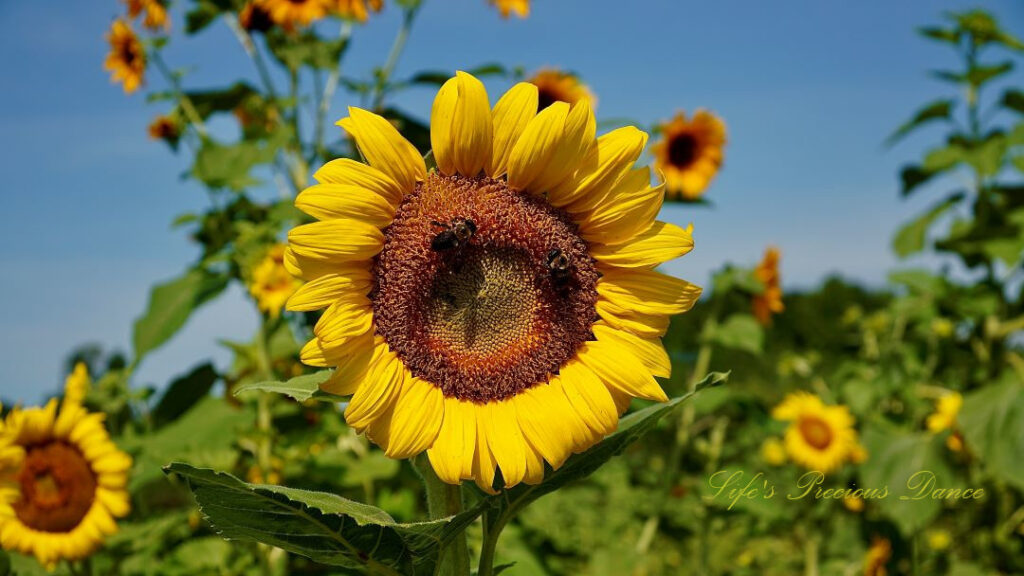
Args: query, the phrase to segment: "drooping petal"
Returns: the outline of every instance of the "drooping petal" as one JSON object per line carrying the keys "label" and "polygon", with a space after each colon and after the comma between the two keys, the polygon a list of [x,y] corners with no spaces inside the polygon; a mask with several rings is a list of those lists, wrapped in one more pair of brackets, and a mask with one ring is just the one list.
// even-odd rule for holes
{"label": "drooping petal", "polygon": [[386,226],[393,220],[396,207],[394,203],[387,198],[369,190],[357,186],[336,184],[318,184],[301,191],[295,201],[295,206],[307,214],[319,220],[344,219],[358,220],[380,228]]}
{"label": "drooping petal", "polygon": [[493,178],[497,178],[507,172],[511,151],[529,123],[537,115],[538,89],[534,84],[527,82],[521,82],[512,87],[494,106],[492,117],[494,136],[491,159],[488,164],[487,175]]}
{"label": "drooping petal", "polygon": [[409,458],[429,448],[436,441],[444,412],[442,392],[439,388],[423,380],[407,374],[404,385],[396,403],[390,426],[390,435],[385,454],[393,458]]}
{"label": "drooping petal", "polygon": [[686,254],[692,250],[694,245],[691,231],[672,224],[658,221],[645,231],[623,243],[613,245],[595,244],[591,245],[591,255],[600,262],[626,268],[651,267]]}
{"label": "drooping petal", "polygon": [[369,373],[372,366],[375,348],[373,333],[369,333],[350,339],[344,343],[343,352],[336,349],[323,350],[316,339],[303,348],[302,362],[307,364],[314,365],[306,356],[309,345],[315,343],[317,351],[326,359],[325,366],[334,366],[334,371],[328,379],[319,386],[325,392],[339,396],[347,396],[355,393]]}
{"label": "drooping petal", "polygon": [[349,425],[358,431],[362,431],[384,411],[391,408],[403,384],[405,369],[401,362],[382,340],[376,346],[370,368],[365,379],[355,392],[345,411],[345,418]]}
{"label": "drooping petal", "polygon": [[635,397],[662,402],[669,400],[667,396],[650,373],[634,356],[620,347],[600,341],[589,341],[581,346],[578,353],[579,360],[590,369],[610,388],[614,388]]}
{"label": "drooping petal", "polygon": [[572,360],[561,367],[560,371],[562,387],[570,403],[587,426],[597,435],[602,437],[614,432],[618,424],[618,415],[614,401],[608,389],[592,371],[577,360]]}
{"label": "drooping petal", "polygon": [[489,494],[497,494],[493,487],[497,464],[489,444],[486,416],[479,415],[476,419],[477,428],[476,435],[476,449],[474,453],[472,476],[480,489]]}
{"label": "drooping petal", "polygon": [[610,326],[633,333],[644,338],[658,338],[666,333],[671,316],[660,314],[647,314],[625,309],[604,298],[599,298],[595,307],[600,317],[606,321]]}
{"label": "drooping petal", "polygon": [[339,121],[338,125],[347,131],[355,141],[360,152],[370,165],[384,173],[397,184],[403,193],[409,193],[414,189],[416,182],[425,178],[426,168],[422,157],[413,145],[407,141],[387,119],[366,110],[354,107],[349,107],[350,116]]}
{"label": "drooping petal", "polygon": [[332,347],[337,343],[366,333],[372,328],[373,316],[372,308],[368,299],[363,297],[354,301],[340,301],[333,304],[326,310],[314,327],[314,332],[324,348]]}
{"label": "drooping petal", "polygon": [[501,471],[505,487],[509,488],[521,483],[526,474],[526,443],[517,420],[515,407],[509,400],[486,403],[487,414],[483,420],[486,424],[488,442],[498,466]]}
{"label": "drooping petal", "polygon": [[462,478],[471,478],[476,447],[476,432],[477,428],[474,404],[451,397],[444,397],[444,416],[435,442],[427,451],[433,469],[443,481],[453,484],[458,483]]}
{"label": "drooping petal", "polygon": [[669,378],[671,373],[671,362],[667,352],[658,338],[644,338],[630,332],[616,329],[602,322],[598,322],[593,325],[592,329],[598,340],[608,341],[621,346],[627,347],[644,365],[656,377]]}

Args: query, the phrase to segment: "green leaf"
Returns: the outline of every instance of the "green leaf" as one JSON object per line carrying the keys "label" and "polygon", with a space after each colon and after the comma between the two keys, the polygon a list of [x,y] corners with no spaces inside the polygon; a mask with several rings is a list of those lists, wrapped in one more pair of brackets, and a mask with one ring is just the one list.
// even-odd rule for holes
{"label": "green leaf", "polygon": [[297,71],[304,65],[319,69],[330,70],[335,68],[348,46],[346,38],[338,38],[328,40],[320,37],[310,30],[298,35],[286,33],[282,30],[275,28],[265,34],[267,45],[273,55],[291,71]]}
{"label": "green leaf", "polygon": [[720,386],[726,383],[731,375],[731,371],[725,372],[710,372],[699,382],[697,384],[694,389],[697,392],[701,391],[707,388],[712,388]]}
{"label": "green leaf", "polygon": [[903,167],[900,173],[901,185],[901,196],[906,197],[918,187],[929,181],[935,174],[924,169],[920,166],[914,165],[908,165]]}
{"label": "green leaf", "polygon": [[201,399],[207,396],[218,378],[218,374],[212,364],[208,362],[198,366],[188,373],[172,381],[163,394],[159,402],[152,412],[152,417],[156,425],[160,426],[177,418],[183,414]]}
{"label": "green leaf", "polygon": [[269,381],[245,383],[238,386],[234,389],[234,395],[238,396],[244,393],[256,390],[281,394],[288,396],[300,402],[304,402],[312,398],[320,399],[332,402],[343,401],[343,398],[319,391],[319,386],[331,376],[332,370],[322,370],[314,373],[298,376],[283,382],[279,381]]}
{"label": "green leaf", "polygon": [[944,147],[935,149],[928,152],[925,157],[922,165],[922,169],[930,173],[935,174],[945,171],[953,167],[960,162],[965,161],[965,150],[957,144],[950,144]]}
{"label": "green leaf", "polygon": [[1024,91],[1015,88],[1005,90],[1000,101],[1000,105],[1007,109],[1015,111],[1024,115]]}
{"label": "green leaf", "polygon": [[250,176],[250,171],[257,165],[271,162],[277,153],[278,147],[276,142],[261,143],[247,140],[228,145],[223,145],[209,139],[205,139],[197,152],[192,169],[191,175],[213,189],[226,188],[239,191],[259,183]]}
{"label": "green leaf", "polygon": [[961,192],[934,206],[922,215],[901,227],[897,232],[893,240],[893,249],[901,259],[924,249],[928,230],[935,221],[943,214],[961,201],[965,197]]}
{"label": "green leaf", "polygon": [[930,103],[917,111],[912,118],[895,130],[886,140],[886,145],[891,145],[904,137],[917,128],[925,124],[935,120],[944,119],[948,120],[953,112],[954,101],[949,99],[941,99]]}
{"label": "green leaf", "polygon": [[202,119],[206,119],[215,112],[228,112],[233,111],[249,98],[261,98],[258,91],[245,82],[237,82],[231,86],[225,89],[198,91],[189,91],[185,93]]}
{"label": "green leaf", "polygon": [[1024,460],[1020,457],[1024,452],[1024,386],[1012,376],[1007,376],[1001,382],[988,385],[965,396],[963,406],[958,418],[968,447],[980,455],[985,470],[1024,490]]}
{"label": "green leaf", "polygon": [[194,310],[219,295],[228,285],[228,276],[196,268],[186,272],[183,276],[155,286],[151,292],[146,312],[134,324],[133,333],[134,362],[138,363],[145,355],[163,344],[182,328]]}
{"label": "green leaf", "polygon": [[990,81],[1006,74],[1013,70],[1014,66],[1013,61],[1005,61],[999,64],[988,66],[976,66],[969,70],[966,76],[966,80],[973,86],[978,87]]}
{"label": "green leaf", "polygon": [[960,38],[960,34],[954,30],[936,27],[924,27],[917,30],[922,35],[928,38],[954,45],[958,45]]}
{"label": "green leaf", "polygon": [[248,484],[231,475],[207,469],[200,469],[181,463],[173,463],[164,470],[186,480],[205,517],[223,537],[233,540],[265,543],[309,558],[317,563],[354,569],[367,569],[377,574],[406,575],[434,574],[440,557],[440,550],[482,513],[483,507],[479,506],[453,517],[420,523],[399,524],[382,510],[331,494],[274,486]]}
{"label": "green leaf", "polygon": [[733,314],[720,325],[715,328],[710,335],[711,342],[722,347],[744,351],[754,354],[760,353],[763,347],[764,335],[764,330],[754,317],[748,314]]}
{"label": "green leaf", "polygon": [[209,26],[221,13],[232,10],[232,4],[230,0],[197,0],[195,7],[186,14],[186,25],[185,29],[187,34],[191,35],[195,34]]}

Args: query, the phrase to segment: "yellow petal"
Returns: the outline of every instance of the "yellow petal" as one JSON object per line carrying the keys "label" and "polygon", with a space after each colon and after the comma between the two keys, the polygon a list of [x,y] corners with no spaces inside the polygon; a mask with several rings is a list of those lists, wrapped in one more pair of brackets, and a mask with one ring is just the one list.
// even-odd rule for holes
{"label": "yellow petal", "polygon": [[476,428],[475,405],[469,402],[465,402],[453,397],[445,397],[443,420],[435,442],[427,451],[431,464],[440,479],[451,484],[457,484],[462,478],[471,478],[476,447]]}
{"label": "yellow petal", "polygon": [[405,374],[405,368],[395,354],[382,341],[377,344],[367,376],[353,395],[345,411],[345,418],[349,425],[358,431],[362,431],[383,412],[391,408],[402,386]]}
{"label": "yellow petal", "polygon": [[295,255],[319,262],[340,264],[350,261],[367,259],[377,254],[383,246],[383,235],[377,227],[361,221],[349,219],[337,219],[302,225],[292,229],[288,234],[289,248]]}
{"label": "yellow petal", "polygon": [[312,175],[316,181],[322,184],[332,184],[358,187],[380,195],[388,199],[393,203],[398,203],[407,191],[385,173],[368,165],[349,158],[342,158],[328,162]]}
{"label": "yellow petal", "polygon": [[506,400],[486,404],[487,415],[484,419],[487,429],[488,442],[498,466],[501,471],[505,487],[510,488],[520,483],[526,475],[526,442],[523,436],[517,419],[515,407],[511,401]]}
{"label": "yellow petal", "polygon": [[596,150],[597,157],[595,166],[569,181],[567,185],[554,190],[549,196],[549,201],[554,205],[559,207],[568,205],[569,212],[578,213],[590,211],[608,196],[619,179],[630,170],[643,151],[648,138],[647,134],[631,126],[627,126],[608,133],[597,139]]}
{"label": "yellow petal", "polygon": [[380,228],[386,226],[393,220],[396,207],[389,199],[376,193],[357,186],[334,184],[318,184],[303,190],[296,198],[295,205],[298,209],[319,220],[344,219],[358,220]]}
{"label": "yellow petal", "polygon": [[372,332],[356,337],[345,342],[344,355],[333,356],[328,354],[327,360],[335,369],[329,378],[320,385],[320,389],[328,393],[340,396],[347,396],[355,393],[365,379],[371,367],[375,348]]}
{"label": "yellow petal", "polygon": [[371,329],[373,317],[372,310],[369,300],[364,297],[359,300],[350,302],[340,301],[333,304],[327,309],[315,325],[314,330],[323,347],[330,347],[337,343],[366,333]]}
{"label": "yellow petal", "polygon": [[566,119],[562,137],[552,151],[548,164],[529,189],[538,192],[549,192],[573,176],[584,161],[590,158],[596,147],[596,122],[589,100],[583,99],[574,104]]}
{"label": "yellow petal", "polygon": [[534,184],[540,181],[564,135],[566,120],[570,111],[569,104],[562,102],[556,102],[531,119],[512,148],[508,162],[508,182],[511,187],[523,190],[527,189],[537,192],[543,192],[543,189],[537,188]]}
{"label": "yellow petal", "polygon": [[471,177],[477,176],[486,165],[490,157],[493,132],[489,100],[484,85],[472,75],[460,71],[443,85],[434,102],[431,118],[431,143],[438,169],[443,173],[451,175],[457,173]]}
{"label": "yellow petal", "polygon": [[587,438],[586,427],[572,408],[555,377],[551,382],[539,384],[513,397],[522,432],[532,448],[540,454],[555,469],[559,468],[571,453],[574,446],[585,442]]}
{"label": "yellow petal", "polygon": [[563,391],[571,404],[585,424],[596,434],[602,437],[614,432],[618,425],[618,413],[613,399],[607,388],[597,376],[588,368],[576,360],[572,360],[561,367],[560,374]]}
{"label": "yellow petal", "polygon": [[542,456],[527,443],[526,448],[526,474],[523,481],[527,484],[532,485],[540,484],[544,478],[544,461]]}
{"label": "yellow petal", "polygon": [[677,278],[654,271],[643,269],[623,269],[601,268],[603,275],[598,282],[597,289],[599,295],[621,308],[646,314],[676,315],[687,311],[699,300],[702,289],[698,286]]}
{"label": "yellow petal", "polygon": [[474,409],[481,414],[476,419],[477,426],[476,439],[476,449],[474,454],[472,475],[478,487],[488,494],[497,494],[493,487],[496,467],[496,462],[490,448],[486,420],[488,419],[486,410],[478,405]]}
{"label": "yellow petal", "polygon": [[370,165],[384,173],[397,184],[403,193],[409,193],[414,189],[416,182],[424,179],[426,175],[425,164],[422,157],[412,144],[408,142],[388,120],[374,113],[355,107],[349,107],[350,116],[339,121],[338,125],[347,131],[356,142],[360,152]]}
{"label": "yellow petal", "polygon": [[610,325],[618,329],[627,331],[646,338],[655,338],[664,335],[668,328],[670,316],[659,314],[646,314],[625,309],[603,298],[599,298],[595,307],[600,317]]}
{"label": "yellow petal", "polygon": [[527,82],[521,82],[512,87],[494,106],[492,117],[494,136],[493,148],[487,171],[488,176],[496,178],[506,173],[512,149],[529,123],[537,114],[538,98],[538,89],[534,84]]}
{"label": "yellow petal", "polygon": [[582,345],[578,353],[579,360],[596,374],[605,385],[635,397],[663,402],[669,399],[650,373],[640,362],[620,346],[598,341],[590,341]]}
{"label": "yellow petal", "polygon": [[328,273],[302,285],[287,301],[287,309],[294,311],[311,311],[327,307],[338,301],[356,301],[364,297],[370,292],[372,281],[370,273],[367,268],[350,267],[342,273]]}
{"label": "yellow petal", "polygon": [[591,245],[591,255],[601,262],[627,268],[651,267],[686,254],[693,249],[693,240],[691,232],[676,225],[662,222],[655,222],[650,228],[625,242],[613,245],[595,244]]}
{"label": "yellow petal", "polygon": [[611,191],[607,194],[588,211],[580,215],[580,223],[581,235],[589,242],[594,243],[617,244],[629,241],[652,227],[662,206],[664,198],[664,185],[650,186],[650,168],[644,167],[629,172],[615,184]]}
{"label": "yellow petal", "polygon": [[606,341],[626,347],[637,357],[655,377],[669,378],[671,373],[671,362],[667,352],[658,338],[643,338],[632,333],[616,329],[604,323],[599,322],[594,324],[592,328],[597,339]]}
{"label": "yellow petal", "polygon": [[429,448],[436,441],[444,412],[442,392],[439,388],[428,382],[407,374],[402,391],[396,402],[390,429],[390,436],[385,455],[394,458],[409,458]]}

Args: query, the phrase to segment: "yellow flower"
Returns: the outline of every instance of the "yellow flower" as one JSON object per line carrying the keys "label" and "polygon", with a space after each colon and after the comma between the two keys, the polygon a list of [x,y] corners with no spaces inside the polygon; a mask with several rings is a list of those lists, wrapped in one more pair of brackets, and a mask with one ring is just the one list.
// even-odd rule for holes
{"label": "yellow flower", "polygon": [[250,293],[256,301],[258,308],[274,318],[278,316],[288,299],[302,282],[292,275],[284,266],[285,246],[280,244],[272,247],[260,263],[253,269],[249,286]]}
{"label": "yellow flower", "polygon": [[939,551],[943,551],[948,549],[952,542],[952,538],[949,532],[943,529],[935,529],[927,531],[926,535],[926,540],[929,547],[934,550]]}
{"label": "yellow flower", "polygon": [[528,17],[530,12],[530,0],[489,0],[490,4],[498,8],[503,18],[508,18],[513,12],[519,18],[524,19]]}
{"label": "yellow flower", "polygon": [[779,466],[785,463],[786,459],[786,453],[784,444],[780,439],[772,437],[767,439],[762,443],[761,450],[761,457],[763,461],[772,466]]}
{"label": "yellow flower", "polygon": [[143,25],[147,28],[154,31],[162,30],[169,30],[170,26],[170,21],[168,17],[166,6],[159,0],[124,0],[127,7],[128,16],[133,19],[144,13]]}
{"label": "yellow flower", "polygon": [[891,558],[892,554],[892,549],[890,541],[884,538],[874,537],[871,545],[866,554],[864,564],[864,576],[886,576],[888,573],[886,566]]}
{"label": "yellow flower", "polygon": [[329,0],[329,4],[335,13],[344,18],[355,20],[360,22],[364,22],[368,19],[369,11],[378,12],[383,8],[383,0]]}
{"label": "yellow flower", "polygon": [[257,4],[269,14],[272,21],[283,27],[290,29],[294,26],[306,26],[326,16],[329,5],[328,0],[257,0]]}
{"label": "yellow flower", "polygon": [[268,11],[263,6],[259,0],[249,0],[243,7],[238,16],[238,20],[241,27],[249,32],[265,32],[273,26],[273,21]]}
{"label": "yellow flower", "polygon": [[953,322],[946,318],[934,318],[931,323],[931,332],[939,338],[943,339],[948,338],[954,334],[955,326]]}
{"label": "yellow flower", "polygon": [[785,308],[783,303],[779,269],[780,251],[773,247],[769,247],[766,251],[762,260],[754,270],[755,275],[765,288],[761,294],[754,295],[752,303],[754,316],[763,325],[769,325],[773,314],[781,313]]}
{"label": "yellow flower", "polygon": [[857,496],[852,495],[848,495],[843,498],[843,506],[851,512],[858,513],[864,510],[865,504],[863,499]]}
{"label": "yellow flower", "polygon": [[65,383],[65,392],[64,401],[78,404],[82,404],[88,389],[91,384],[91,379],[88,373],[87,366],[82,362],[77,362],[72,371],[67,377]]}
{"label": "yellow flower", "polygon": [[104,62],[104,69],[110,71],[113,82],[122,82],[125,93],[131,93],[137,90],[143,82],[146,65],[146,57],[141,43],[126,21],[119,19],[113,22],[111,29],[106,38],[110,45],[110,50]]}
{"label": "yellow flower", "polygon": [[725,125],[722,120],[705,110],[697,110],[692,120],[688,122],[684,113],[680,112],[669,122],[662,124],[661,129],[664,138],[652,147],[657,168],[664,173],[666,180],[666,191],[669,196],[692,201],[698,199],[716,174],[723,160],[723,149],[726,143]]}
{"label": "yellow flower", "polygon": [[148,125],[148,133],[150,137],[155,140],[162,140],[174,144],[180,139],[181,133],[181,128],[178,122],[173,117],[165,115],[159,115]]}
{"label": "yellow flower", "polygon": [[572,105],[582,100],[588,100],[592,108],[596,105],[596,99],[587,86],[575,74],[551,68],[546,68],[538,71],[527,81],[537,86],[539,97],[538,109],[543,110],[555,102],[565,102]]}
{"label": "yellow flower", "polygon": [[937,399],[935,407],[935,412],[927,417],[926,424],[928,430],[934,434],[950,429],[955,428],[958,414],[963,404],[963,396],[956,392],[949,392]]}
{"label": "yellow flower", "polygon": [[64,399],[59,408],[55,398],[43,407],[12,410],[0,425],[0,543],[4,549],[33,555],[45,566],[52,569],[59,560],[82,560],[100,547],[104,538],[118,530],[115,520],[129,513],[130,499],[125,487],[132,459],[113,444],[104,426],[102,414],[88,412],[81,404],[88,378],[83,365],[79,365],[68,379]]}
{"label": "yellow flower", "polygon": [[808,469],[827,473],[834,470],[849,460],[853,460],[862,449],[859,445],[856,432],[853,427],[854,421],[846,406],[825,406],[817,396],[804,392],[796,392],[788,395],[773,411],[772,415],[775,419],[790,422],[784,438],[787,453],[792,460]]}
{"label": "yellow flower", "polygon": [[291,230],[285,266],[307,281],[289,300],[288,309],[302,311],[326,308],[300,358],[308,365],[337,368],[321,388],[336,395],[353,395],[344,413],[349,425],[381,446],[389,457],[406,458],[425,451],[439,477],[452,484],[468,478],[490,492],[498,469],[506,486],[542,481],[545,461],[554,468],[615,430],[633,396],[662,402],[668,399],[654,377],[668,377],[671,363],[660,341],[670,316],[691,309],[702,289],[653,269],[692,250],[690,231],[655,220],[663,199],[661,186],[651,186],[650,169],[633,166],[644,150],[647,134],[628,126],[595,138],[596,124],[589,102],[557,103],[538,113],[538,88],[525,82],[512,87],[492,108],[484,84],[461,71],[442,86],[431,111],[431,141],[437,169],[428,172],[421,154],[384,118],[353,106],[338,124],[350,134],[368,165],[349,159],[332,160],[313,175],[319,183],[299,193],[295,206],[320,221]]}

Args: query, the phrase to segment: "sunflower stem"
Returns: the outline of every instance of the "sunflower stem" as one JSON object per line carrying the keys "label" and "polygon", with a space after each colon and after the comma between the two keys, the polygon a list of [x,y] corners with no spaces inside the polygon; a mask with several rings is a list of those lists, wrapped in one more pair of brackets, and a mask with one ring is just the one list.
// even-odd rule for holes
{"label": "sunflower stem", "polygon": [[371,110],[379,109],[389,87],[390,80],[399,58],[404,50],[410,32],[421,3],[417,2],[404,10],[402,23],[392,45],[386,62],[379,72],[371,101]]}
{"label": "sunflower stem", "polygon": [[[412,464],[423,480],[426,492],[429,519],[436,519],[445,518],[456,515],[463,511],[463,502],[461,486],[448,484],[442,481],[434,472],[425,454],[421,453],[412,459]],[[440,576],[468,576],[470,572],[470,562],[466,535],[463,531],[440,551],[441,557]]]}

